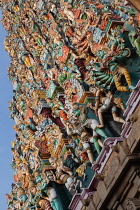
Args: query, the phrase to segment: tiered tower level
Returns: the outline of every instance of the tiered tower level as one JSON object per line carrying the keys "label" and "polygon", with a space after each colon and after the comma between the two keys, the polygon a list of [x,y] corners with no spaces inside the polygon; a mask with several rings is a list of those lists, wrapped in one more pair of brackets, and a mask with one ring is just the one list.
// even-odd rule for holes
{"label": "tiered tower level", "polygon": [[109,145],[116,144],[119,139],[123,140],[122,133],[127,126],[126,117],[123,113],[127,107],[128,98],[139,91],[138,83],[140,75],[140,15],[137,10],[130,5],[127,1],[113,0],[56,0],[52,1],[46,0],[1,0],[1,7],[3,15],[2,22],[8,34],[4,42],[5,48],[8,52],[11,58],[11,62],[8,72],[9,79],[13,85],[13,97],[9,105],[10,116],[15,122],[14,128],[16,132],[15,138],[12,142],[12,146],[13,160],[11,165],[14,171],[14,181],[11,192],[7,196],[8,210],[36,210],[40,209],[53,210],[81,209],[72,204],[83,193],[92,192],[93,195],[97,185],[97,180],[95,176],[97,170],[98,162],[104,161],[101,157],[109,151]]}

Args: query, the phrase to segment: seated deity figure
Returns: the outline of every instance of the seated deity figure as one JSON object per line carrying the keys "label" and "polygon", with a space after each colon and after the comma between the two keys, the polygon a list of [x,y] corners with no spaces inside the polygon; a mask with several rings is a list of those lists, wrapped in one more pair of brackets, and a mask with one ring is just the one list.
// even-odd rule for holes
{"label": "seated deity figure", "polygon": [[54,181],[57,183],[61,184],[65,184],[66,187],[71,193],[74,189],[76,192],[76,188],[77,188],[79,184],[81,184],[79,180],[76,180],[76,178],[73,178],[73,174],[70,168],[67,167],[63,165],[63,163],[61,159],[58,159],[54,157],[50,157],[49,160],[50,164],[56,169],[56,171],[54,175]]}

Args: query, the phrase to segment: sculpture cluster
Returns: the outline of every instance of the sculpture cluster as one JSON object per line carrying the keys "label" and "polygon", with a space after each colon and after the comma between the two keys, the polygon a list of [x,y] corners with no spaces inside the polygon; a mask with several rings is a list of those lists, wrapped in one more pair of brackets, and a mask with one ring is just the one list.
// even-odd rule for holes
{"label": "sculpture cluster", "polygon": [[[17,123],[14,127],[16,134],[15,140],[12,143],[13,160],[11,165],[14,171],[14,178],[15,184],[12,184],[12,189],[11,193],[7,194],[8,210],[16,209],[23,210],[29,209],[36,210],[36,209],[59,210],[67,209],[70,201],[73,195],[89,185],[91,179],[94,173],[91,168],[104,145],[104,140],[110,136],[118,136],[125,125],[125,120],[122,115],[128,96],[135,88],[138,76],[131,80],[131,76],[138,75],[138,68],[133,70],[131,75],[129,70],[135,61],[139,59],[140,51],[140,16],[135,9],[131,7],[127,1],[111,0],[92,0],[88,1],[66,0],[1,0],[1,6],[3,14],[2,22],[9,35],[5,39],[5,48],[8,52],[11,58],[11,64],[8,70],[8,76],[13,85],[13,98],[9,105],[10,116]],[[122,94],[127,97],[122,98]],[[128,63],[132,61],[131,65]]]}

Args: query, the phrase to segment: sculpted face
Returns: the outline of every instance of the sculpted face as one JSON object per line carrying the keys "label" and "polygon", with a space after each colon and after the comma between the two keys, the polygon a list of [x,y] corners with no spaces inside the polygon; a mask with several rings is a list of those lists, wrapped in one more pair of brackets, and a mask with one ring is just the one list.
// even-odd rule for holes
{"label": "sculpted face", "polygon": [[42,209],[45,208],[45,204],[44,200],[40,200],[39,203],[39,204]]}
{"label": "sculpted face", "polygon": [[83,132],[81,136],[81,140],[84,141],[89,141],[89,134],[85,132]]}
{"label": "sculpted face", "polygon": [[22,124],[20,124],[19,127],[21,130],[24,130],[24,125]]}
{"label": "sculpted face", "polygon": [[103,10],[103,12],[108,12],[109,10],[109,9],[108,5],[106,5]]}
{"label": "sculpted face", "polygon": [[90,90],[93,94],[96,94],[97,90],[97,88],[95,87],[90,87],[89,91]]}
{"label": "sculpted face", "polygon": [[55,169],[57,167],[57,163],[55,162],[51,162],[51,164]]}
{"label": "sculpted face", "polygon": [[30,192],[34,194],[35,195],[37,191],[36,187],[31,187],[30,190]]}
{"label": "sculpted face", "polygon": [[92,35],[92,34],[89,30],[87,33],[87,39],[89,39]]}
{"label": "sculpted face", "polygon": [[42,182],[42,178],[41,175],[37,175],[39,176],[35,176],[37,177],[35,178],[37,183],[41,183]]}
{"label": "sculpted face", "polygon": [[97,58],[98,57],[101,59],[103,59],[105,55],[105,51],[103,50],[99,50],[97,54]]}
{"label": "sculpted face", "polygon": [[20,196],[20,200],[24,202],[26,202],[26,201],[28,198],[26,194],[24,194]]}
{"label": "sculpted face", "polygon": [[71,124],[75,125],[75,126],[79,124],[78,119],[74,118],[72,118],[70,122],[71,122]]}
{"label": "sculpted face", "polygon": [[74,148],[76,147],[76,143],[74,142],[73,141],[70,145]]}

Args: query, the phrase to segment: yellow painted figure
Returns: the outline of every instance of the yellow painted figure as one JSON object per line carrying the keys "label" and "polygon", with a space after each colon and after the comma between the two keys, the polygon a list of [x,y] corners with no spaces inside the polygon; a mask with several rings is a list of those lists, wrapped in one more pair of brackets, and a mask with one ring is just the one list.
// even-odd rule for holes
{"label": "yellow painted figure", "polygon": [[[115,84],[118,91],[129,91],[129,89],[128,87],[133,88],[132,87],[132,83],[129,71],[124,67],[118,65],[115,69],[113,73],[114,79]],[[124,76],[128,85],[128,86],[127,88],[127,86],[123,86],[122,83],[121,79],[122,75]]]}
{"label": "yellow painted figure", "polygon": [[30,57],[28,56],[24,56],[23,59],[24,62],[27,67],[30,68],[32,65],[32,61]]}

